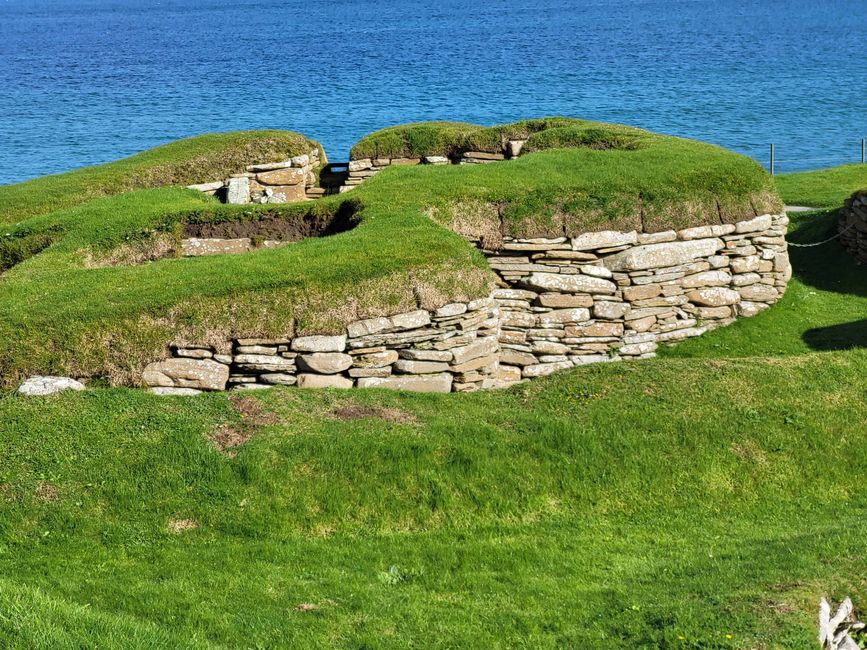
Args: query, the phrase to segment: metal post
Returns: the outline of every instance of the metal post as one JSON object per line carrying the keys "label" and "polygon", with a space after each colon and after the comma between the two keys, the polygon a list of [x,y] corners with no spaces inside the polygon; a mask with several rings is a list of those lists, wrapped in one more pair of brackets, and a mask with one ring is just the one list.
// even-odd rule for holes
{"label": "metal post", "polygon": [[864,164],[865,162],[865,138],[861,138],[861,163]]}
{"label": "metal post", "polygon": [[775,146],[772,142],[770,145],[770,173],[772,176],[775,175]]}

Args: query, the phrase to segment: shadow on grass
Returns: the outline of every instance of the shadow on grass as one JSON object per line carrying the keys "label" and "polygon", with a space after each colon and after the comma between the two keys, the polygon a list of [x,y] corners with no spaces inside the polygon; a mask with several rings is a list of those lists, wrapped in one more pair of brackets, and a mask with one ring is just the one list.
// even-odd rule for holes
{"label": "shadow on grass", "polygon": [[802,337],[806,344],[812,349],[818,351],[830,351],[849,350],[857,348],[867,348],[867,318],[858,321],[825,327],[807,330]]}
{"label": "shadow on grass", "polygon": [[[825,291],[867,297],[867,270],[857,264],[851,256],[843,249],[837,239],[819,246],[807,248],[789,246],[789,253],[795,276],[806,285]],[[793,216],[790,231],[787,237],[790,244],[809,244],[825,240],[835,235],[839,213],[836,209],[835,210]]]}

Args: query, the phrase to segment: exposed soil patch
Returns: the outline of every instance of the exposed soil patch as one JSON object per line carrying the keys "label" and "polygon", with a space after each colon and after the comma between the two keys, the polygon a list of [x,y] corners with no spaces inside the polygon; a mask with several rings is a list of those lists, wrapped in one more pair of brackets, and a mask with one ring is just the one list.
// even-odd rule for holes
{"label": "exposed soil patch", "polygon": [[330,213],[319,210],[293,213],[277,211],[272,212],[264,211],[254,213],[256,218],[250,218],[235,220],[192,222],[185,223],[183,227],[183,237],[190,238],[225,239],[250,238],[257,240],[297,241],[312,237],[323,237],[351,230],[358,224],[357,212],[358,208],[356,202],[346,201],[339,206],[335,212]]}
{"label": "exposed soil patch", "polygon": [[224,423],[208,438],[218,451],[232,457],[236,455],[236,449],[244,444],[254,436],[258,427],[274,423],[276,420],[273,414],[265,410],[255,398],[248,396],[233,396],[229,398],[234,408],[240,416],[242,421],[240,425]]}
{"label": "exposed soil patch", "polygon": [[217,431],[210,436],[209,439],[218,451],[222,452],[234,457],[235,453],[230,450],[239,447],[248,441],[252,437],[251,433],[242,431],[235,427],[229,424],[221,424],[217,429]]}
{"label": "exposed soil patch", "polygon": [[255,398],[248,396],[236,396],[234,395],[229,398],[232,404],[241,417],[245,425],[255,427],[272,424],[276,421],[275,415],[262,408],[261,404]]}
{"label": "exposed soil patch", "polygon": [[46,503],[52,503],[59,500],[59,494],[57,488],[50,483],[44,481],[37,484],[34,494],[37,500]]}
{"label": "exposed soil patch", "polygon": [[197,529],[198,525],[196,521],[191,519],[170,519],[167,525],[168,530],[173,533],[178,534],[182,532]]}
{"label": "exposed soil patch", "polygon": [[336,408],[330,412],[330,415],[341,420],[354,420],[372,418],[380,419],[388,422],[401,423],[414,423],[418,421],[414,415],[397,409],[391,408],[371,406],[364,406],[352,404]]}

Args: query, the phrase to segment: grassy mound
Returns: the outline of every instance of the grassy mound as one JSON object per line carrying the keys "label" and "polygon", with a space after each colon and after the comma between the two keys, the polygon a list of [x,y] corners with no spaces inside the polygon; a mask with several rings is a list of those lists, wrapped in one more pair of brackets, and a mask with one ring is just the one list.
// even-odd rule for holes
{"label": "grassy mound", "polygon": [[[314,204],[227,206],[193,191],[176,188],[139,190],[97,199],[48,214],[39,194],[17,209],[33,215],[0,231],[0,303],[9,306],[0,313],[0,378],[10,386],[26,375],[46,372],[103,379],[110,384],[133,383],[145,364],[164,355],[167,343],[219,343],[241,336],[279,336],[340,331],[349,321],[486,296],[495,278],[478,251],[456,235],[482,237],[493,246],[501,236],[575,235],[585,231],[612,229],[653,231],[740,220],[778,209],[780,202],[769,178],[754,162],[721,149],[687,140],[643,134],[643,145],[634,149],[558,148],[529,154],[503,164],[472,166],[421,166],[389,168],[347,195],[328,197]],[[182,232],[259,232],[248,224],[294,223],[302,236],[308,224],[326,221],[349,210],[357,226],[347,232],[241,255],[177,259],[170,256]],[[533,133],[560,145],[574,126],[553,119],[518,124],[549,124]],[[190,140],[175,146],[175,160],[198,160],[201,140]],[[61,175],[45,181],[61,185],[73,182]],[[14,193],[31,182],[2,190]],[[92,171],[71,172],[73,179]]]}
{"label": "grassy mound", "polygon": [[489,127],[457,122],[423,122],[389,127],[365,136],[351,148],[350,158],[354,160],[365,158],[418,158],[431,155],[453,157],[469,151],[501,153],[509,140],[525,140],[526,153],[550,148],[577,147],[596,149],[637,149],[653,134],[632,127],[559,117],[548,117]]}
{"label": "grassy mound", "polygon": [[43,177],[13,185],[0,186],[0,223],[14,223],[30,217],[78,205],[97,197],[109,196],[136,189],[153,188],[172,185],[181,186],[224,179],[233,173],[242,172],[247,165],[260,162],[281,161],[293,156],[307,154],[319,144],[299,134],[285,131],[248,131],[210,134],[175,141],[115,162],[84,168],[67,173]]}

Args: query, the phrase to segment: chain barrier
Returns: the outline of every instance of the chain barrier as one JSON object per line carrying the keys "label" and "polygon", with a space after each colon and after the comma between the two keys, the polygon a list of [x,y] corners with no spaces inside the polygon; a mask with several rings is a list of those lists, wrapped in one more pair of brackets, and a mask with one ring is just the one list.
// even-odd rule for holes
{"label": "chain barrier", "polygon": [[791,242],[787,242],[788,246],[802,248],[809,248],[819,246],[830,242],[838,238],[856,226],[854,222],[833,236],[827,239],[818,242],[807,244],[802,244]]}

